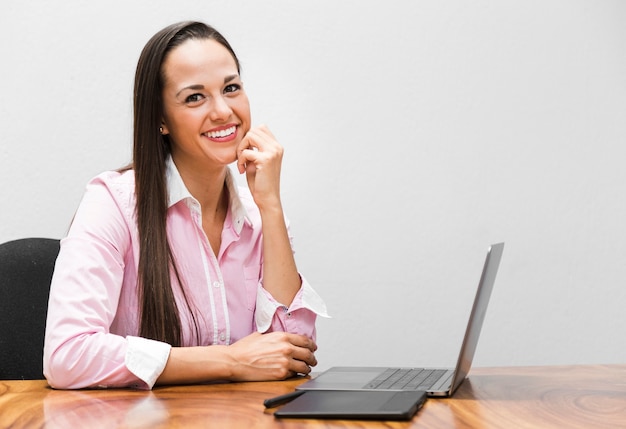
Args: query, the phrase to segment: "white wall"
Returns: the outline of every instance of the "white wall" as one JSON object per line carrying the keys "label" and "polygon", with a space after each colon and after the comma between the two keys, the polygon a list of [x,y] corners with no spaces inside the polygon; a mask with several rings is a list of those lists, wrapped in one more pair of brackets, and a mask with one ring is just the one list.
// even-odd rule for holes
{"label": "white wall", "polygon": [[335,318],[319,321],[320,369],[337,364],[454,364],[488,243],[504,240],[507,244],[476,358],[476,366],[626,362],[626,232],[626,168],[626,2],[594,0],[454,1],[207,1],[8,1],[3,3],[0,19],[0,118],[1,242],[25,236],[63,237],[89,177],[130,161],[132,79],[139,52],[152,33],[175,21],[192,18],[212,23],[228,37],[240,56],[256,123],[266,122],[286,148],[283,182],[284,203],[295,231],[299,267],[325,299]]}

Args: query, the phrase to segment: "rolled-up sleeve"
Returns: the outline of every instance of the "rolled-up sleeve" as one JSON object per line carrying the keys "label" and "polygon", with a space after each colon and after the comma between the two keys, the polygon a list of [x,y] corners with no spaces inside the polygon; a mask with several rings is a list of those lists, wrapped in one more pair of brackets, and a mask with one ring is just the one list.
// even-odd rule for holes
{"label": "rolled-up sleeve", "polygon": [[329,317],[326,306],[322,299],[306,280],[305,278],[301,277],[302,281],[301,287],[294,298],[292,302],[288,307],[276,301],[272,295],[259,284],[257,292],[255,319],[256,327],[259,332],[281,331],[300,334],[315,339],[316,333],[315,328],[316,316]]}
{"label": "rolled-up sleeve", "polygon": [[142,389],[151,389],[166,366],[171,348],[169,344],[140,337],[127,336],[128,345],[125,357],[125,364],[129,371],[138,377],[143,383],[137,383],[131,387]]}

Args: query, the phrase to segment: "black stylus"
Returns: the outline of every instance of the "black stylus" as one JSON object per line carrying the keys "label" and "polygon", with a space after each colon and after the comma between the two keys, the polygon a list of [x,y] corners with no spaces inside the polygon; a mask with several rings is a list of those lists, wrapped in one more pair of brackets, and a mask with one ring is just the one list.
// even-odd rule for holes
{"label": "black stylus", "polygon": [[271,398],[265,400],[263,405],[267,408],[272,408],[287,403],[306,392],[302,390],[303,391],[296,391],[286,394]]}

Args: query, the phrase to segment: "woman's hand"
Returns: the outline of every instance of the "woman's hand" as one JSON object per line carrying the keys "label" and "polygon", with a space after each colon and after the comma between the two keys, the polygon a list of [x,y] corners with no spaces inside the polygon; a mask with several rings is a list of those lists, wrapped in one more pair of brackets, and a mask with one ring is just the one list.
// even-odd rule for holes
{"label": "woman's hand", "polygon": [[233,375],[233,381],[247,381],[280,380],[288,378],[298,374],[308,374],[317,363],[314,353],[318,347],[314,341],[305,336],[282,332],[274,332],[265,334],[254,333],[243,338],[229,347],[229,352],[236,362],[236,366]]}
{"label": "woman's hand", "polygon": [[257,205],[261,210],[272,207],[280,207],[280,177],[283,149],[269,130],[264,124],[256,128],[252,128],[245,136],[237,149],[237,166],[240,173],[246,173],[249,188]]}

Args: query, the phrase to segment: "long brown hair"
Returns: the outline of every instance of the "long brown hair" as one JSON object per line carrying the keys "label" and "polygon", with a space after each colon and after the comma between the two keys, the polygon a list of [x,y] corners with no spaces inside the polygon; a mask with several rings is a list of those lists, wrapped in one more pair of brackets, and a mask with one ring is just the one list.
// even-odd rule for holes
{"label": "long brown hair", "polygon": [[[169,52],[189,39],[213,39],[227,48],[232,55],[239,71],[240,64],[231,46],[217,30],[201,22],[189,21],[171,25],[156,33],[148,42],[141,53],[136,70],[134,92],[134,124],[133,167],[135,176],[136,212],[140,245],[140,253],[138,265],[138,290],[140,306],[140,336],[166,342],[174,346],[180,346],[182,342],[182,329],[179,311],[174,298],[170,272],[174,272],[184,294],[184,286],[181,282],[167,237],[166,223],[168,204],[168,195],[166,183],[166,159],[171,150],[171,139],[159,132],[163,117],[163,98],[164,76],[162,66]],[[196,336],[198,328],[194,317]],[[184,295],[188,307],[190,303]]]}

